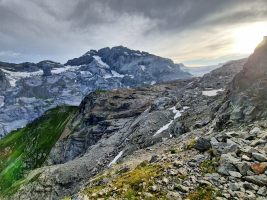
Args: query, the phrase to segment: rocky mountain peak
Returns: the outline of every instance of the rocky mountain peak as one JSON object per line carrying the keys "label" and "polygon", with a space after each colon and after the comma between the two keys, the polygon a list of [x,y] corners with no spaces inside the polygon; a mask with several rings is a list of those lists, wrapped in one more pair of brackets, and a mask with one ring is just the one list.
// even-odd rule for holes
{"label": "rocky mountain peak", "polygon": [[218,117],[220,122],[218,126],[224,125],[228,123],[232,123],[234,124],[238,121],[250,122],[260,118],[267,117],[266,107],[267,108],[266,98],[267,100],[267,38],[264,37],[263,41],[258,45],[253,54],[249,57],[242,70],[235,76],[233,80],[229,85],[226,93],[225,100],[220,109],[218,113]]}

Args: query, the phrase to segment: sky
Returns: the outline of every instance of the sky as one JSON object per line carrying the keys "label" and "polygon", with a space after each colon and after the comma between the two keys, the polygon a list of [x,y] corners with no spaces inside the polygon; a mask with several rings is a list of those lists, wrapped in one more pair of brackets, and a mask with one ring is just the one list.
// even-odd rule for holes
{"label": "sky", "polygon": [[267,0],[137,0],[10,0],[0,0],[0,61],[19,63],[27,61],[32,62],[38,62],[42,60],[51,60],[64,63],[69,59],[80,56],[91,49],[97,49],[121,45],[137,50],[146,51],[159,56],[170,58],[177,63],[183,63],[189,66],[199,66],[212,65],[239,58],[247,57],[267,33]]}

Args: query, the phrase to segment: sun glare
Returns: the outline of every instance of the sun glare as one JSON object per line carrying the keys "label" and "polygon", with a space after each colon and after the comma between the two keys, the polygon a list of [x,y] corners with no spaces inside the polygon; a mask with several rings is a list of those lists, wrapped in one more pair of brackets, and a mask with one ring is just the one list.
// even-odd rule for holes
{"label": "sun glare", "polygon": [[264,38],[262,37],[267,35],[267,23],[257,23],[249,25],[248,25],[237,28],[234,31],[234,41],[233,50],[235,53],[242,54],[249,54],[253,53],[254,50],[258,43],[259,44],[262,40]]}

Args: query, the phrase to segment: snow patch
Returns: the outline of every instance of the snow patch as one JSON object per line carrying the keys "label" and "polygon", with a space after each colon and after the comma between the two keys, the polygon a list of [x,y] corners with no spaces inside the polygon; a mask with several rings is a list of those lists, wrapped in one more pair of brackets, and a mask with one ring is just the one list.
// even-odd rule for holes
{"label": "snow patch", "polygon": [[147,66],[141,65],[140,66],[141,70],[144,71],[145,71],[146,67]]}
{"label": "snow patch", "polygon": [[120,151],[118,155],[109,163],[108,167],[109,167],[116,163],[119,158],[123,155],[123,151]]}
{"label": "snow patch", "polygon": [[210,90],[202,91],[202,95],[207,96],[215,96],[219,93],[217,92],[221,92],[225,90],[223,89],[218,89],[216,90]]}
{"label": "snow patch", "polygon": [[176,119],[181,116],[181,112],[175,108],[175,106],[169,109],[170,110],[175,114],[174,119]]}
{"label": "snow patch", "polygon": [[149,84],[151,85],[155,85],[156,83],[156,81],[153,81]]}
{"label": "snow patch", "polygon": [[138,53],[134,53],[134,55],[138,56],[142,56],[142,54]]}
{"label": "snow patch", "polygon": [[59,74],[63,73],[67,71],[75,71],[81,68],[81,66],[64,66],[66,67],[56,68],[52,69],[51,72],[53,74]]}
{"label": "snow patch", "polygon": [[113,77],[118,77],[123,78],[125,76],[123,74],[119,74],[119,73],[113,70],[111,70],[111,71],[113,75]]}
{"label": "snow patch", "polygon": [[16,82],[20,80],[21,79],[30,77],[35,76],[39,76],[43,74],[43,71],[41,70],[34,72],[16,72],[10,71],[3,69],[1,70],[6,74],[7,78],[8,79],[11,86],[14,87],[16,86]]}
{"label": "snow patch", "polygon": [[101,67],[109,69],[110,67],[110,66],[103,62],[101,58],[102,57],[97,56],[93,56],[93,57]]}
{"label": "snow patch", "polygon": [[[173,120],[172,120],[167,124],[161,127],[153,136],[155,136],[159,134],[168,129],[171,124],[172,124],[174,120],[178,118],[181,117],[182,113],[187,109],[190,108],[186,106],[185,105],[181,111],[177,110],[175,106],[172,107],[168,109],[171,110],[175,115],[173,119]],[[171,137],[172,137],[171,133],[170,136]]]}
{"label": "snow patch", "polygon": [[161,127],[153,136],[155,136],[161,133],[169,128],[169,127],[173,122],[173,121],[172,119],[169,123]]}

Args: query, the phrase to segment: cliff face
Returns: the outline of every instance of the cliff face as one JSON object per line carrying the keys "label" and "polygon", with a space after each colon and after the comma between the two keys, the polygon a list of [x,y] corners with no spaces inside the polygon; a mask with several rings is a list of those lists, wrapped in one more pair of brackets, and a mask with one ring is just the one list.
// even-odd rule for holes
{"label": "cliff face", "polygon": [[229,123],[233,124],[236,122],[250,122],[257,119],[263,118],[267,116],[267,110],[266,112],[267,104],[266,102],[267,98],[267,37],[264,37],[264,39],[257,47],[252,55],[248,59],[243,68],[241,72],[237,74],[233,80],[229,85],[226,93],[224,102],[219,110],[218,115],[218,127],[222,127]]}
{"label": "cliff face", "polygon": [[5,90],[10,87],[10,86],[9,82],[7,78],[1,69],[0,70],[0,88],[1,90]]}
{"label": "cliff face", "polygon": [[[267,95],[265,94],[267,93],[263,94],[258,91],[261,89],[265,86],[266,86],[266,82],[263,80],[266,80],[267,76],[267,36],[265,36],[263,40],[256,48],[254,52],[249,58],[247,62],[244,66],[242,71],[237,75],[230,86],[230,89],[232,93],[242,92],[243,91],[248,90],[251,88],[255,89],[255,92],[259,92],[258,95]],[[256,87],[255,87],[257,83],[257,86],[261,86],[263,87],[257,88]]]}

